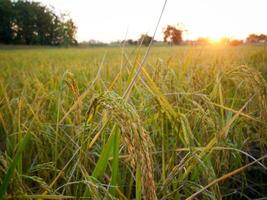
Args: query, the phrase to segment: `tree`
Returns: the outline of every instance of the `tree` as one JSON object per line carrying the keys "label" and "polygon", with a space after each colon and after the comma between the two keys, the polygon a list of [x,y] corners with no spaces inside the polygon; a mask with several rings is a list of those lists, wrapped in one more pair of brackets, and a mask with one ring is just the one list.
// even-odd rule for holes
{"label": "tree", "polygon": [[171,42],[173,44],[177,45],[181,43],[182,41],[182,35],[183,31],[179,29],[176,28],[176,27],[169,25],[165,28],[165,29],[163,33],[164,33],[164,42]]}
{"label": "tree", "polygon": [[35,8],[36,10],[36,20],[35,22],[36,26],[36,30],[35,30],[37,34],[34,42],[38,44],[45,45],[52,45],[53,34],[53,30],[55,26],[54,23],[56,17],[57,17],[51,10],[46,7],[42,6],[39,6]]}
{"label": "tree", "polygon": [[12,28],[13,12],[12,8],[12,4],[10,0],[0,0],[0,43],[5,43],[7,44],[11,42],[13,34]]}
{"label": "tree", "polygon": [[17,1],[14,5],[15,19],[15,23],[16,27],[18,27],[16,30],[16,35],[15,40],[19,43],[27,44],[32,44],[36,43],[36,40],[38,36],[36,21],[40,19],[37,18],[37,7],[40,7],[39,3],[33,2],[21,1]]}
{"label": "tree", "polygon": [[258,35],[256,34],[251,34],[246,38],[246,42],[249,43],[256,43],[263,42],[267,42],[267,35],[263,34]]}
{"label": "tree", "polygon": [[258,36],[260,43],[262,41],[263,42],[267,42],[267,35],[263,34],[262,34],[258,35]]}
{"label": "tree", "polygon": [[22,1],[0,0],[0,43],[24,44],[28,44],[51,45],[73,45],[77,44],[75,37],[76,32],[77,28],[71,18],[65,16],[67,15],[57,16],[53,10],[37,2],[27,1]]}
{"label": "tree", "polygon": [[258,36],[255,34],[250,34],[246,39],[247,43],[254,43],[258,42]]}
{"label": "tree", "polygon": [[73,19],[69,19],[65,22],[63,22],[63,29],[64,33],[63,34],[64,40],[63,44],[68,45],[76,45],[77,43],[76,39],[74,37],[76,33],[77,28],[72,20]]}
{"label": "tree", "polygon": [[153,37],[150,36],[146,34],[142,34],[138,40],[138,44],[142,44],[146,46],[148,46],[151,42],[153,38]]}
{"label": "tree", "polygon": [[230,43],[231,46],[238,46],[243,44],[243,40],[238,40],[234,39],[236,40],[231,40]]}

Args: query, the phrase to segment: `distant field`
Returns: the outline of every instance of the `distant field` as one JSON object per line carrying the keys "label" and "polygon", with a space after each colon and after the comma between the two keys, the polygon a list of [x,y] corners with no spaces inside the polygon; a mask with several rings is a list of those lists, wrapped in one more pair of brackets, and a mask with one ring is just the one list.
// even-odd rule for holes
{"label": "distant field", "polygon": [[135,72],[145,53],[146,48],[98,48],[84,49],[74,48],[58,49],[50,48],[4,49],[0,50],[0,198],[57,199],[76,198],[95,199],[159,199],[242,199],[266,197],[267,164],[265,156],[267,151],[267,46],[211,47],[185,47],[156,47],[152,49],[132,89],[125,95],[126,90],[134,76]]}

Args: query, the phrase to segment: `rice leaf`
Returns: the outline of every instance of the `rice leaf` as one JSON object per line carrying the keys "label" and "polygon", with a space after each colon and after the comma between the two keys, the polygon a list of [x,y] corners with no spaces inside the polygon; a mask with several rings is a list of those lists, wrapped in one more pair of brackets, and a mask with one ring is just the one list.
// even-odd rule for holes
{"label": "rice leaf", "polygon": [[27,133],[22,139],[19,144],[18,150],[15,155],[12,161],[9,166],[7,171],[4,177],[2,185],[0,187],[0,200],[2,199],[7,189],[11,178],[15,169],[18,164],[21,153],[25,150],[29,143],[31,135],[29,134],[31,133]]}

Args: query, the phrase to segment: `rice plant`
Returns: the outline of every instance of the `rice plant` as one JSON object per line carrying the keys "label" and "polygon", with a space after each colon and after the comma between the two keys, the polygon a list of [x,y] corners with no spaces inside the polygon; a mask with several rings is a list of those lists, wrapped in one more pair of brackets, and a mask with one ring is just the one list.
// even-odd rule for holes
{"label": "rice plant", "polygon": [[[266,183],[267,106],[266,63],[266,50],[264,46],[214,47],[188,47],[153,47],[145,62],[141,61],[146,50],[142,48],[42,49],[0,50],[0,199],[170,199],[244,199],[263,198],[267,196]],[[125,92],[131,83],[140,64],[143,65],[129,92]]]}

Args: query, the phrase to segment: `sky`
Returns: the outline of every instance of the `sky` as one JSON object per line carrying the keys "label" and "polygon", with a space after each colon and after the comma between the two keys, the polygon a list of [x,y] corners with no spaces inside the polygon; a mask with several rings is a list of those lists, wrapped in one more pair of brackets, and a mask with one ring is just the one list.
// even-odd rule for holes
{"label": "sky", "polygon": [[[188,31],[183,35],[184,39],[195,39],[199,37],[209,37],[214,40],[218,40],[222,37],[228,37],[238,39],[245,39],[248,34],[253,33],[263,33],[267,34],[267,0],[168,0],[156,37],[157,40],[162,40],[163,36],[162,31],[168,24],[171,25],[183,24]],[[93,39],[105,42],[127,39],[137,39],[143,33],[153,34],[159,16],[165,0],[36,0],[44,4],[53,6],[57,13],[68,13],[75,23],[78,28],[77,33],[77,37],[78,41],[86,41]]]}

